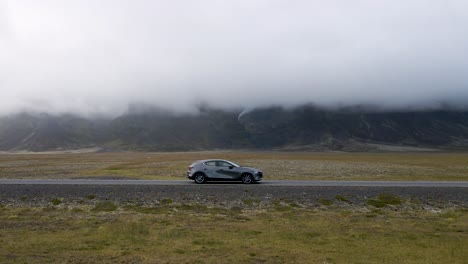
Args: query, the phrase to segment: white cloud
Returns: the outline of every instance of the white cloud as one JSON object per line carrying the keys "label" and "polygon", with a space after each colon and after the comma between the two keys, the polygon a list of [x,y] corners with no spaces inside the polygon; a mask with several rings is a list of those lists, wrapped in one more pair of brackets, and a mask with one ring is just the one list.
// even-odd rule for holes
{"label": "white cloud", "polygon": [[434,106],[441,102],[465,104],[468,98],[468,57],[465,52],[468,45],[468,2],[459,0],[435,1],[420,0],[302,1],[256,0],[226,1],[207,0],[203,1],[133,1],[113,0],[91,1],[13,0],[0,3],[0,112],[4,113],[26,109],[35,109],[39,111],[118,114],[125,110],[130,102],[142,102],[175,109],[188,110],[200,101],[223,107],[252,107],[271,104],[293,105],[311,102],[323,105],[370,103],[389,107]]}

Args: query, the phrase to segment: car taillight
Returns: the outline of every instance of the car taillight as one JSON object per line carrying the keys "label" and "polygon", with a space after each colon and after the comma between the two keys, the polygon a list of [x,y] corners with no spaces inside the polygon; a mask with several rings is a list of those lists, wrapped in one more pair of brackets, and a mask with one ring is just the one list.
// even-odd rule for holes
{"label": "car taillight", "polygon": [[194,167],[190,166],[188,168],[189,171],[193,169],[192,168]]}

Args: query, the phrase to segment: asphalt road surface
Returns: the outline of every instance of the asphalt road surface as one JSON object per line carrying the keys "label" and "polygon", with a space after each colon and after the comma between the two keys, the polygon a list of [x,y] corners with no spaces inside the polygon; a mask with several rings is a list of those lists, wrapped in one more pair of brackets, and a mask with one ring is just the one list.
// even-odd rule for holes
{"label": "asphalt road surface", "polygon": [[[435,188],[439,187],[462,188],[468,188],[468,182],[464,181],[284,181],[276,181],[268,180],[253,185],[256,186],[297,186],[312,187],[317,186],[332,187],[336,186],[337,187],[431,187]],[[74,179],[67,180],[59,179],[39,179],[35,180],[31,179],[0,179],[0,184],[5,185],[81,185],[167,185],[171,186],[184,185],[195,185],[194,181],[186,180],[173,181],[163,180],[113,180]],[[224,185],[226,184],[235,185],[242,184],[239,182],[208,182],[203,185]]]}

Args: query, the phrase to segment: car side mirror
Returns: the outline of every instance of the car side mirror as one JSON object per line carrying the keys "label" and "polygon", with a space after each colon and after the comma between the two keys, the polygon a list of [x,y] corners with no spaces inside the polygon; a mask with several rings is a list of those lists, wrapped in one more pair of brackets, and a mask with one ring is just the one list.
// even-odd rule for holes
{"label": "car side mirror", "polygon": [[233,169],[235,167],[233,166],[229,166],[229,169]]}

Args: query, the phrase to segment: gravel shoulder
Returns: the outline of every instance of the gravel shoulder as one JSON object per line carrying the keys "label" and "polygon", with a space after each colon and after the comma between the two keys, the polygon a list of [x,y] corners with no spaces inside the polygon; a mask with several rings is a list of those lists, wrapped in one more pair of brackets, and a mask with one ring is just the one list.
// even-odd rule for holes
{"label": "gravel shoulder", "polygon": [[468,188],[462,187],[457,188],[441,187],[373,187],[352,186],[348,187],[338,186],[273,186],[230,184],[186,185],[22,185],[12,184],[10,185],[0,185],[0,201],[1,205],[22,206],[49,206],[54,199],[60,199],[64,205],[68,205],[88,203],[92,204],[101,201],[110,201],[119,205],[134,204],[152,206],[161,204],[161,201],[169,200],[175,203],[188,204],[203,204],[207,206],[217,206],[228,207],[239,206],[246,207],[253,205],[260,207],[267,207],[278,203],[295,204],[305,207],[312,207],[330,205],[346,207],[353,206],[367,206],[370,200],[384,194],[397,197],[407,204],[422,206],[443,207],[459,207],[468,208]]}

